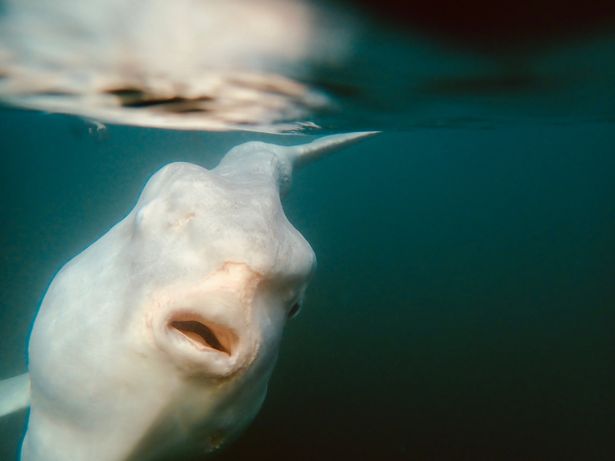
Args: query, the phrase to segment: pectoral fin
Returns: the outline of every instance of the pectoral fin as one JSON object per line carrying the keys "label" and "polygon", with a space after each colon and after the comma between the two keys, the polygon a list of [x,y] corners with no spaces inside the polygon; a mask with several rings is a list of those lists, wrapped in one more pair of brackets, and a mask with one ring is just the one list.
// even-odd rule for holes
{"label": "pectoral fin", "polygon": [[30,405],[30,381],[29,374],[25,373],[11,378],[0,381],[0,417],[14,412],[24,408]]}

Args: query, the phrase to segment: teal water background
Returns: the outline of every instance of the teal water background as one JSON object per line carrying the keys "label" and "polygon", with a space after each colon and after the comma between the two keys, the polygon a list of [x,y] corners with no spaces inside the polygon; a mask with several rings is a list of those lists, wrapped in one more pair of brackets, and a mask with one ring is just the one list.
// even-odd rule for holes
{"label": "teal water background", "polygon": [[[312,245],[318,257],[318,268],[301,315],[288,325],[265,405],[253,424],[239,440],[216,457],[220,460],[397,460],[615,460],[615,160],[615,128],[610,120],[551,123],[518,122],[475,127],[427,127],[383,134],[298,171],[285,205],[288,217]],[[195,133],[112,126],[103,133],[89,133],[91,125],[76,118],[5,109],[0,112],[1,192],[0,325],[2,378],[25,371],[25,347],[29,328],[48,283],[61,266],[102,234],[130,210],[149,175],[169,161],[182,160],[213,167],[224,152],[235,144],[256,138],[283,143],[303,142],[303,136],[269,136],[246,133]],[[25,419],[25,412],[0,420],[0,459],[15,459]]]}

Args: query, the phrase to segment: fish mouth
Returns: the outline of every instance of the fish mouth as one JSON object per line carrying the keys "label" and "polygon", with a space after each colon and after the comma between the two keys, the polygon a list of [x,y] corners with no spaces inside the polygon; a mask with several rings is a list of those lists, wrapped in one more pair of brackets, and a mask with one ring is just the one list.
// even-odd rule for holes
{"label": "fish mouth", "polygon": [[167,328],[173,333],[185,340],[197,349],[203,351],[213,351],[224,354],[230,357],[236,349],[237,343],[237,335],[229,328],[213,322],[204,319],[196,315],[185,314],[170,319],[167,324]]}

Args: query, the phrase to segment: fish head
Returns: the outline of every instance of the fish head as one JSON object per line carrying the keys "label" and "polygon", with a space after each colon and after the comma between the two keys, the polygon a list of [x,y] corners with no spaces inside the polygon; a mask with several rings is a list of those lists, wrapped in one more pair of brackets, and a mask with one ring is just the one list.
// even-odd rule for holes
{"label": "fish head", "polygon": [[255,175],[228,176],[187,163],[176,163],[167,166],[151,179],[144,191],[127,225],[132,228],[131,241],[126,250],[134,255],[131,259],[131,272],[140,274],[145,295],[141,308],[127,314],[134,320],[145,321],[157,347],[166,353],[182,373],[225,378],[244,372],[257,361],[270,362],[275,355],[283,327],[290,314],[301,304],[316,261],[314,253],[309,244],[287,219],[283,210],[277,185],[270,180],[262,181]]}

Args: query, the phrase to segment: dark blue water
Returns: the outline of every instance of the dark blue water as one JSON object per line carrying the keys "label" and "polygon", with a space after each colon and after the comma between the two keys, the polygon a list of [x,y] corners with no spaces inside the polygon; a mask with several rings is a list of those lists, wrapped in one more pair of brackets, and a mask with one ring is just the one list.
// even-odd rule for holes
{"label": "dark blue water", "polygon": [[[495,123],[488,127],[425,127],[403,132],[387,132],[299,171],[284,206],[290,219],[316,250],[319,265],[301,315],[289,324],[265,405],[247,432],[215,459],[224,460],[358,460],[615,460],[615,334],[615,126],[605,119],[562,124],[517,121],[514,125]],[[132,207],[146,179],[163,164],[179,159],[212,167],[230,146],[257,138],[284,143],[301,142],[303,137],[281,137],[239,133],[194,133],[111,126],[102,134],[89,134],[90,125],[72,117],[7,110],[0,112],[1,191],[0,328],[3,378],[25,371],[25,348],[29,328],[48,282],[64,263],[104,233]],[[22,413],[0,420],[0,459],[15,459],[26,415]]]}

